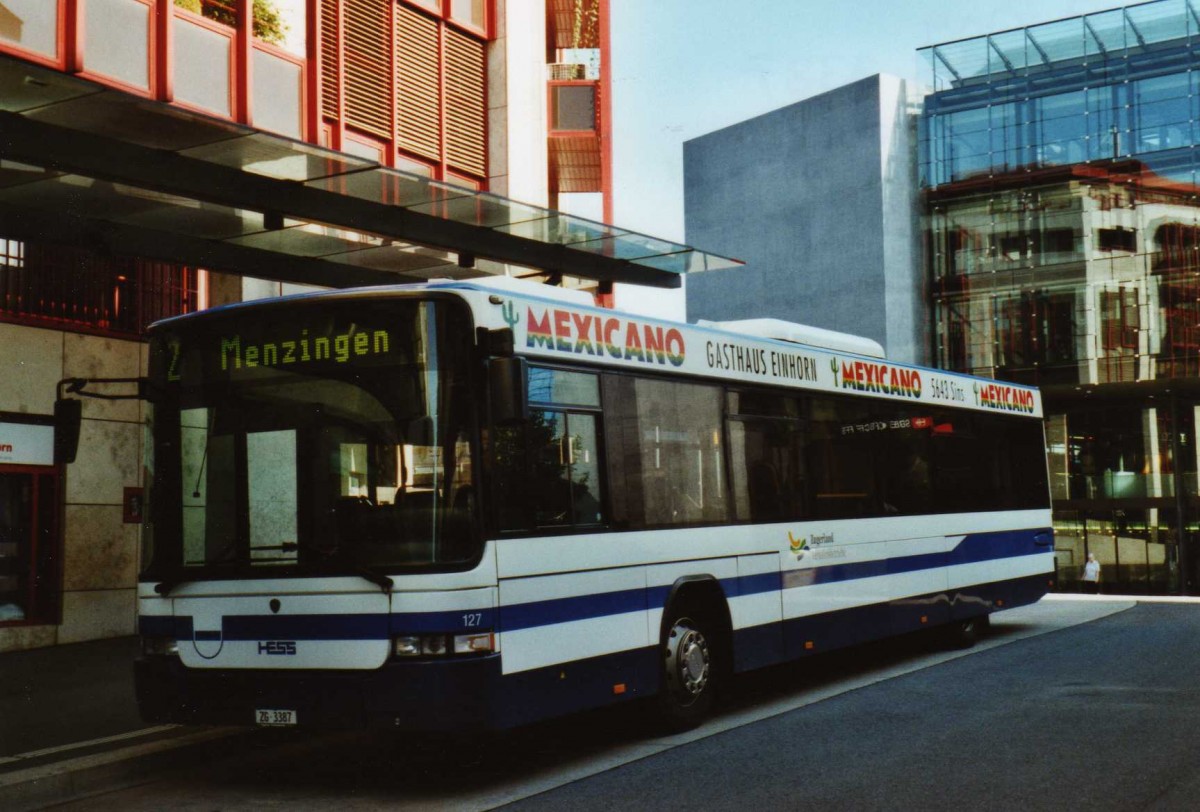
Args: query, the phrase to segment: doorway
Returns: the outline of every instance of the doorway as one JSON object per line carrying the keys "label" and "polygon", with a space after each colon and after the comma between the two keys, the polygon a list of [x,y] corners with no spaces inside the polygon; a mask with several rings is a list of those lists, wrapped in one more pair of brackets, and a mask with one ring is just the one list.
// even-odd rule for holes
{"label": "doorway", "polygon": [[58,530],[58,474],[52,467],[0,465],[0,625],[46,624],[58,622],[61,582],[60,567],[61,547]]}

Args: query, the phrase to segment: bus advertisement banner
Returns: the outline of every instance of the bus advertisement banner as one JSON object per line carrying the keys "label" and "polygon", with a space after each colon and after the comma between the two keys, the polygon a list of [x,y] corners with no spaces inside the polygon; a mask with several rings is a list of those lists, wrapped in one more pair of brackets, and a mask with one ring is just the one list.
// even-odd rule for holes
{"label": "bus advertisement banner", "polygon": [[550,361],[591,362],[607,365],[672,372],[830,392],[850,392],[904,401],[995,411],[1041,418],[1043,405],[1035,388],[983,379],[776,340],[754,338],[721,331],[713,328],[670,323],[611,311],[506,296],[494,311],[501,323],[511,328],[518,353]]}

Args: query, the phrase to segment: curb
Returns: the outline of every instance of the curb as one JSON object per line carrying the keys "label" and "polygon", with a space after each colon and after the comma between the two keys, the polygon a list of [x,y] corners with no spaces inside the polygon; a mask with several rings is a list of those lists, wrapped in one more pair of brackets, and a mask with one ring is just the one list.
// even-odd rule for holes
{"label": "curb", "polygon": [[[154,771],[169,765],[183,748],[196,748],[199,756],[228,754],[228,745],[225,740],[248,732],[240,728],[213,728],[201,729],[180,727],[175,735],[153,741],[115,747],[90,754],[66,758],[0,773],[0,808],[7,810],[32,810],[99,792],[132,786],[145,780],[152,780]],[[23,757],[36,762],[40,753],[32,753]],[[162,729],[151,729],[146,732],[158,732]]]}
{"label": "curb", "polygon": [[1051,602],[1057,601],[1070,602],[1093,602],[1097,603],[1114,602],[1128,602],[1148,604],[1200,604],[1200,596],[1174,596],[1103,594],[1094,595],[1075,593],[1049,593],[1041,600]]}

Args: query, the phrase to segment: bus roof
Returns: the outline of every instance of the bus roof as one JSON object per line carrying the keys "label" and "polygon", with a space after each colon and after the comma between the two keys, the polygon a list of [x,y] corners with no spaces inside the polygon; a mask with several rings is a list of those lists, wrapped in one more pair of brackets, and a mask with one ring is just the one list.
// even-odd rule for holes
{"label": "bus roof", "polygon": [[512,329],[516,354],[551,363],[575,363],[728,380],[742,383],[841,393],[1039,418],[1044,415],[1039,391],[1033,387],[889,361],[876,355],[868,339],[824,347],[733,331],[723,326],[677,323],[594,306],[586,293],[519,281],[492,284],[469,281],[435,280],[428,283],[324,291],[232,304],[155,323],[154,330],[235,310],[285,306],[301,301],[399,297],[433,291],[454,293],[466,300],[473,310],[476,325],[492,329]]}

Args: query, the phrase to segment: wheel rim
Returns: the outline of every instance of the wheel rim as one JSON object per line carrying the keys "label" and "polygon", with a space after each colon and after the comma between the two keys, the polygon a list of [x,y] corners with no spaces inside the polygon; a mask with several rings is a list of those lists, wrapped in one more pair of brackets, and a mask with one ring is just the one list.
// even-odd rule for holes
{"label": "wheel rim", "polygon": [[704,636],[689,619],[681,619],[672,627],[668,636],[666,655],[666,672],[669,689],[685,704],[690,704],[702,695],[709,682],[711,665],[708,643]]}

